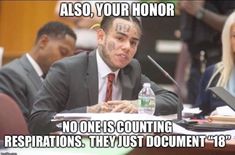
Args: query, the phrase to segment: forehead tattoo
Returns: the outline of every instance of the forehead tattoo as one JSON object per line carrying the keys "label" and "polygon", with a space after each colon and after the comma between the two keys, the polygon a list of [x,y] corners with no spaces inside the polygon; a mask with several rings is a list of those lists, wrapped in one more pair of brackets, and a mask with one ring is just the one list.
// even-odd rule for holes
{"label": "forehead tattoo", "polygon": [[115,29],[117,32],[126,33],[130,31],[130,25],[119,23],[117,23]]}

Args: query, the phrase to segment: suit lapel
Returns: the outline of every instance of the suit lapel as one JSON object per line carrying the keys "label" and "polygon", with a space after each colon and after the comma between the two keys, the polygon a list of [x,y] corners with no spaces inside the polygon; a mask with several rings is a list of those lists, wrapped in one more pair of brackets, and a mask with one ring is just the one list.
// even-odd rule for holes
{"label": "suit lapel", "polygon": [[[87,70],[86,81],[89,94],[89,100],[90,100],[89,104],[92,105],[97,104],[98,102],[98,93],[99,95],[98,88],[98,72],[96,56],[96,51],[93,51],[87,54]],[[122,89],[122,99],[127,100],[131,100],[132,98],[132,94],[133,86],[129,75],[127,74],[129,73],[128,68],[124,68],[126,69],[121,69],[119,73],[119,77]]]}
{"label": "suit lapel", "polygon": [[88,88],[89,95],[90,105],[93,105],[98,103],[98,73],[97,64],[96,55],[96,51],[91,51],[93,52],[87,53],[87,68],[88,66],[87,71],[86,80]]}
{"label": "suit lapel", "polygon": [[26,70],[28,77],[35,87],[37,89],[39,89],[41,85],[42,82],[40,78],[36,72],[33,67],[30,63],[25,54],[24,56],[20,58],[20,62],[25,70]]}
{"label": "suit lapel", "polygon": [[128,75],[128,72],[124,70],[126,69],[121,69],[119,73],[120,82],[122,87],[122,100],[131,100],[132,98],[132,87],[133,87],[131,83],[130,78]]}

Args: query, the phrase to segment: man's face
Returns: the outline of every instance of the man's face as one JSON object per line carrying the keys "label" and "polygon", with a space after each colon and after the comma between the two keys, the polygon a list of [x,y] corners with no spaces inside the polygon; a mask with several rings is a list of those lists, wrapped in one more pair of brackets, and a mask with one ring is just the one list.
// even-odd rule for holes
{"label": "man's face", "polygon": [[140,29],[136,23],[119,18],[118,18],[113,21],[112,25],[108,28],[108,32],[98,32],[98,39],[99,43],[102,47],[102,49],[100,52],[101,56],[106,63],[111,69],[115,71],[115,70],[123,68],[130,63],[130,62],[134,56],[137,50],[137,46],[138,46],[141,34],[141,30]]}
{"label": "man's face", "polygon": [[74,54],[75,48],[75,39],[69,35],[65,35],[65,37],[59,38],[48,38],[48,41],[44,50],[44,56],[43,56],[45,60],[42,62],[44,65],[45,70],[46,68],[46,72],[47,72],[52,64],[56,61],[63,58],[68,56],[72,56]]}

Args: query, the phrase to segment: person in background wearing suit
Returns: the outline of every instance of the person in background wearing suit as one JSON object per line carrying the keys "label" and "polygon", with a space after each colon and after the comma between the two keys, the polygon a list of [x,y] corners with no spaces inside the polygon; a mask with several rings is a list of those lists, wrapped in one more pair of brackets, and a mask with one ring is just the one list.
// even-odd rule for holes
{"label": "person in background wearing suit", "polygon": [[72,30],[66,25],[59,22],[50,22],[41,27],[39,31],[38,31],[35,43],[32,49],[27,53],[20,58],[14,60],[8,64],[5,65],[0,71],[0,91],[10,96],[17,102],[23,113],[27,122],[29,116],[35,95],[38,90],[41,86],[44,77],[47,73],[50,67],[54,62],[67,56],[73,55],[75,47],[76,36]]}
{"label": "person in background wearing suit", "polygon": [[222,61],[214,65],[208,67],[205,72],[201,80],[200,87],[199,96],[198,94],[196,105],[199,106],[202,111],[201,115],[203,116],[208,115],[218,107],[220,106],[224,106],[225,104],[223,101],[211,94],[213,93],[208,90],[209,87],[219,86],[217,87],[223,87],[234,96],[235,96],[235,68],[234,64],[235,60],[235,12],[233,12],[228,18],[225,23],[222,33]]}
{"label": "person in background wearing suit", "polygon": [[118,112],[133,113],[137,112],[137,106],[136,102],[143,83],[147,82],[151,82],[151,86],[156,96],[156,104],[155,115],[159,115],[176,113],[177,109],[177,103],[178,99],[176,95],[159,87],[145,76],[141,74],[141,70],[139,62],[133,58],[136,52],[141,36],[141,24],[136,17],[104,17],[101,23],[101,29],[97,30],[99,47],[94,52],[84,52],[72,57],[59,61],[52,66],[37,96],[31,113],[30,122],[30,129],[33,134],[47,134],[57,130],[51,120],[56,113],[73,112],[81,113],[90,112],[94,113],[109,112]]}

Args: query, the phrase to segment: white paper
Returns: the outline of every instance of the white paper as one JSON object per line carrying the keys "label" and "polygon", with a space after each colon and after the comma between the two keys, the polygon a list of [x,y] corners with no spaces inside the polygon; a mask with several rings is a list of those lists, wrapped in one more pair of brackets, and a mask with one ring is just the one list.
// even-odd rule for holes
{"label": "white paper", "polygon": [[185,108],[185,106],[182,112],[184,114],[198,114],[202,111],[198,108]]}
{"label": "white paper", "polygon": [[235,116],[235,111],[232,110],[234,109],[232,109],[228,106],[220,106],[222,107],[217,107],[216,110],[211,113],[211,115],[218,115],[231,116]]}

